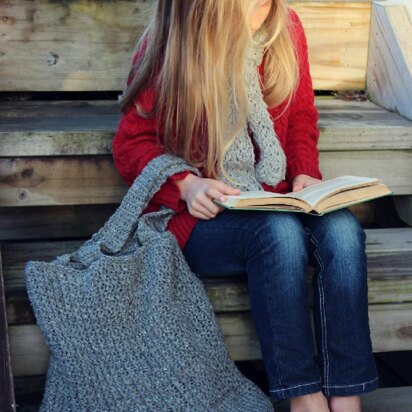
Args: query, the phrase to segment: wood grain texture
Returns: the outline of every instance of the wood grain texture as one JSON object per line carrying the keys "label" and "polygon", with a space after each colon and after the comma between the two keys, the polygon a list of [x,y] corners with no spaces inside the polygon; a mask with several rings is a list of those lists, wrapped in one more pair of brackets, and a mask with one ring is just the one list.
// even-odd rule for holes
{"label": "wood grain texture", "polygon": [[6,313],[6,299],[2,267],[1,244],[0,246],[0,411],[11,412],[16,410],[14,395],[13,379],[11,365],[8,321]]}
{"label": "wood grain texture", "polygon": [[0,110],[2,114],[0,121],[0,151],[2,155],[11,157],[20,156],[82,155],[98,155],[112,153],[112,140],[120,118],[120,107],[116,101],[105,100],[101,101],[24,101],[0,102]]}
{"label": "wood grain texture", "polygon": [[342,2],[324,1],[320,2],[304,1],[290,1],[291,6],[301,18],[308,42],[310,69],[314,90],[335,90],[364,89],[366,82],[366,71],[370,22],[370,2]]}
{"label": "wood grain texture", "polygon": [[[371,392],[361,395],[362,412],[408,412],[412,410],[412,392],[411,387],[399,387],[395,388],[380,388]],[[290,400],[285,400],[275,404],[276,412],[290,412]]]}
{"label": "wood grain texture", "polygon": [[[114,212],[119,204],[103,204],[101,205],[83,205],[28,207],[18,208],[0,207],[0,241],[39,239],[50,239],[83,238],[89,237],[94,233],[98,231]],[[373,205],[369,202],[364,204],[366,207],[359,211],[361,215],[362,221],[369,222],[373,219]]]}
{"label": "wood grain texture", "polygon": [[368,151],[348,152],[320,152],[320,166],[324,179],[328,179],[344,175],[348,175],[355,174],[359,176],[366,176],[380,178],[388,185],[395,195],[412,194],[412,150],[397,151],[393,150],[373,151]]}
{"label": "wood grain texture", "polygon": [[[115,167],[111,156],[73,156],[69,157],[20,158],[0,158],[0,207],[97,204],[120,203],[128,188]],[[386,151],[349,151],[320,153],[320,168],[323,174],[323,178],[327,179],[348,174],[382,178],[395,195],[406,194],[412,194],[412,150],[396,151],[384,150]]]}
{"label": "wood grain texture", "polygon": [[[369,303],[374,305],[386,303],[403,303],[412,302],[412,228],[399,228],[397,229],[366,229],[366,249],[368,260],[368,297]],[[30,260],[50,261],[60,255],[77,250],[84,241],[60,241],[46,242],[35,242],[4,243],[3,248],[3,266],[7,296],[7,311],[10,324],[17,324],[36,323],[26,294],[24,280],[24,265]],[[234,312],[250,310],[246,274],[243,276],[202,278],[210,300],[216,312]],[[312,267],[308,272],[309,304],[312,305],[312,291],[311,282],[314,271]]]}
{"label": "wood grain texture", "polygon": [[18,158],[0,159],[0,206],[30,206],[94,204],[119,203],[127,191],[127,186],[118,173],[113,164],[111,156],[90,157],[80,156],[70,157]]}
{"label": "wood grain texture", "polygon": [[412,121],[412,17],[408,15],[407,6],[400,3],[383,1],[373,1],[372,5],[371,22],[371,33],[367,71],[367,88],[371,100],[392,111],[396,111]]}
{"label": "wood grain texture", "polygon": [[[34,206],[18,208],[0,207],[0,241],[54,239],[87,238],[99,230],[114,212],[119,204],[86,204],[84,205],[48,206],[38,207]],[[374,222],[376,210],[375,200],[354,205],[349,207],[364,227],[369,226]]]}
{"label": "wood grain texture", "polygon": [[[116,102],[84,102],[26,102],[14,103],[4,102],[3,107],[7,115],[0,120],[0,151],[4,157],[0,159],[0,206],[33,206],[119,203],[127,188],[113,166],[111,158],[111,141],[116,130],[119,118]],[[319,115],[319,127],[321,135],[319,142],[321,168],[325,179],[344,174],[353,174],[382,178],[396,194],[412,194],[412,123],[401,116],[389,112],[370,102],[350,102],[334,99],[316,99]],[[106,185],[100,185],[103,178]]]}
{"label": "wood grain texture", "polygon": [[[24,0],[8,0],[0,3],[0,27],[3,49],[0,55],[0,91],[75,91],[122,90],[128,72],[130,59],[137,40],[147,20],[147,6],[144,2],[133,0],[124,0],[92,2],[85,0],[69,0],[60,2],[51,0],[37,0],[28,2]],[[299,13],[308,40],[311,71],[315,89],[335,90],[340,89],[364,89],[365,83],[370,14],[370,1],[291,1],[289,5]]]}
{"label": "wood grain texture", "polygon": [[9,91],[72,91],[121,90],[127,75],[130,58],[136,41],[143,29],[146,19],[144,2],[132,0],[104,1],[70,0],[66,1],[38,0],[28,2],[23,0],[1,1],[0,13],[3,17],[0,23],[4,50],[1,56],[0,83],[0,90]]}
{"label": "wood grain texture", "polygon": [[[361,399],[362,405],[362,412],[404,412],[412,409],[412,392],[411,387],[394,387],[392,388],[380,388],[372,392],[362,395]],[[16,377],[15,380],[15,392],[23,394],[34,393],[41,393],[44,391],[45,383],[45,375],[37,375],[39,376]],[[290,412],[290,400],[285,400],[275,403],[276,412]],[[40,408],[40,402],[37,407]]]}
{"label": "wood grain texture", "polygon": [[[384,305],[370,306],[369,313],[373,350],[377,352],[403,350],[410,350],[412,346],[412,304],[402,304],[398,305]],[[49,351],[41,331],[37,325],[9,326],[10,334],[11,358],[14,377],[44,374],[47,370],[49,358]],[[244,360],[261,359],[260,345],[250,312],[236,312],[232,313],[222,313],[216,315],[217,321],[223,333],[226,345],[232,358],[236,360]]]}
{"label": "wood grain texture", "polygon": [[400,196],[394,198],[394,202],[398,213],[401,220],[403,221],[410,226],[412,226],[412,196]]}
{"label": "wood grain texture", "polygon": [[[88,155],[103,155],[111,153],[112,139],[117,129],[120,116],[120,111],[117,101],[26,101],[0,102],[0,153],[4,157]],[[319,96],[314,99],[319,115],[318,125],[320,132],[319,151],[366,150],[395,150],[412,149],[412,122],[371,102],[346,101],[334,98],[326,99]]]}

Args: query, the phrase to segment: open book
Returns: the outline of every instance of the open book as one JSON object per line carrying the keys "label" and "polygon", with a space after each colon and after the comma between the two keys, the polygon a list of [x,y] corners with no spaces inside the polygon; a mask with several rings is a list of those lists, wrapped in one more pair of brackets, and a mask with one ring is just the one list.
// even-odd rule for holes
{"label": "open book", "polygon": [[265,191],[246,191],[242,192],[238,195],[226,195],[226,202],[221,202],[215,199],[215,203],[230,209],[273,211],[292,211],[320,215],[358,203],[384,196],[394,193],[385,185],[381,179],[346,175],[343,176],[323,181],[305,188],[299,191],[282,194]]}

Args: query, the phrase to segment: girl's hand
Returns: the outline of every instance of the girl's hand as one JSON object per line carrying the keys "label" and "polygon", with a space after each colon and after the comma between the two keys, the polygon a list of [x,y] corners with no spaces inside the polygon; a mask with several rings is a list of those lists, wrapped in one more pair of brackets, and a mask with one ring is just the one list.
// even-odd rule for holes
{"label": "girl's hand", "polygon": [[294,177],[292,181],[293,191],[294,192],[298,191],[304,188],[320,182],[322,181],[305,174],[299,174]]}
{"label": "girl's hand", "polygon": [[181,199],[187,202],[188,209],[190,214],[195,217],[207,220],[214,217],[219,213],[224,210],[224,207],[214,204],[212,198],[223,202],[225,199],[225,195],[237,195],[241,193],[240,189],[235,189],[221,181],[208,178],[203,178],[196,176],[193,174],[189,174],[186,178],[176,182],[181,192]]}

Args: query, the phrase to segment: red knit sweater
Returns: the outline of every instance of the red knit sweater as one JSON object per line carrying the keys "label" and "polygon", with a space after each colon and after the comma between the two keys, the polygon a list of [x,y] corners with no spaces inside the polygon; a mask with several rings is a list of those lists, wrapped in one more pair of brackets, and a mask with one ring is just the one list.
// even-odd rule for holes
{"label": "red knit sweater", "polygon": [[[287,157],[286,180],[279,182],[276,186],[262,185],[265,190],[280,193],[286,193],[292,190],[291,181],[297,174],[306,174],[322,180],[322,175],[319,168],[317,144],[319,136],[319,131],[317,127],[318,113],[314,104],[314,97],[308,59],[308,51],[306,38],[302,24],[296,12],[290,9],[290,30],[297,49],[299,58],[300,80],[295,98],[287,110],[281,117],[277,118],[286,105],[286,101],[274,108],[268,110],[274,120],[274,128]],[[113,156],[115,164],[120,174],[129,186],[135,179],[150,160],[164,153],[164,149],[156,132],[156,118],[144,119],[137,114],[134,105],[131,105],[127,112],[122,114],[113,143]],[[168,228],[176,237],[181,248],[183,249],[198,219],[189,214],[185,201],[180,199],[181,193],[175,181],[185,178],[189,172],[182,172],[171,176],[152,199],[144,213],[159,210],[160,206],[164,205],[173,209],[176,213],[169,222]],[[153,89],[147,89],[139,98],[139,102],[145,109],[152,107],[155,95]],[[258,69],[263,75],[263,63]],[[255,147],[257,157],[259,148]]]}

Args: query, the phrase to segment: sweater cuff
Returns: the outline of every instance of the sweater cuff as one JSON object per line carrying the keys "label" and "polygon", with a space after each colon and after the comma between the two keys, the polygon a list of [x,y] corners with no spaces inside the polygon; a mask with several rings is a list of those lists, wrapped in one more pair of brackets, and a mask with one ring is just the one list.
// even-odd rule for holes
{"label": "sweater cuff", "polygon": [[185,179],[187,175],[193,173],[190,171],[183,171],[169,176],[165,183],[161,186],[160,190],[152,197],[151,202],[152,204],[163,205],[172,209],[177,213],[183,211],[186,207],[186,202],[181,199],[181,193],[176,181]]}
{"label": "sweater cuff", "polygon": [[322,180],[323,176],[319,169],[318,165],[313,164],[309,164],[304,161],[294,161],[287,165],[286,177],[286,181],[291,185],[294,177],[300,174],[305,174],[310,176],[314,178]]}

